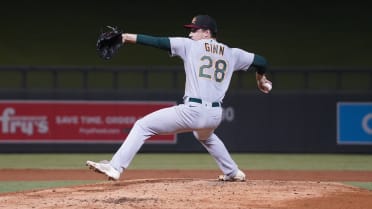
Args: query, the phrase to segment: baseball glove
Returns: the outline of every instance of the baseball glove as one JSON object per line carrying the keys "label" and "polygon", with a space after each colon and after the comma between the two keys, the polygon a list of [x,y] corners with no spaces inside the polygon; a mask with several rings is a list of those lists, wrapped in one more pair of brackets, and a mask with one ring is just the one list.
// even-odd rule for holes
{"label": "baseball glove", "polygon": [[111,59],[113,55],[117,53],[119,49],[123,44],[122,39],[122,33],[124,32],[116,27],[110,26],[105,26],[109,29],[105,31],[101,31],[101,33],[100,33],[96,44],[96,48],[98,53],[100,57],[106,60],[107,60]]}

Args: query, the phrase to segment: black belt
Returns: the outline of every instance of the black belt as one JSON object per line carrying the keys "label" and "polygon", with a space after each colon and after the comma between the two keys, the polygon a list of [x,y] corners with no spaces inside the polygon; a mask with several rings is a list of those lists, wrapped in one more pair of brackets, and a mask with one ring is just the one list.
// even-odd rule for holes
{"label": "black belt", "polygon": [[[189,103],[190,102],[194,102],[202,104],[203,103],[201,99],[197,98],[190,98],[192,97],[188,98]],[[220,107],[221,106],[220,102],[213,102],[211,103],[212,107]]]}

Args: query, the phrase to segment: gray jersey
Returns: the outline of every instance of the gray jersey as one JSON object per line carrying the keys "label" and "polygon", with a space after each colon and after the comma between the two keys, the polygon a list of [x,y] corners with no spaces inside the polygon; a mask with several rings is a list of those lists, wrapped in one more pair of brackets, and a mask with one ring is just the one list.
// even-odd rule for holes
{"label": "gray jersey", "polygon": [[186,75],[185,96],[199,98],[205,101],[213,102],[216,101],[222,102],[223,99],[228,88],[234,71],[241,70],[247,70],[252,63],[254,58],[254,54],[238,48],[231,48],[224,44],[220,43],[213,39],[204,39],[197,41],[187,38],[176,37],[170,38],[171,46],[171,55],[181,57],[184,63],[184,67]]}
{"label": "gray jersey", "polygon": [[182,104],[166,108],[161,109],[151,113],[136,121],[136,122],[122,145],[110,161],[110,165],[121,173],[124,169],[128,167],[133,158],[145,141],[150,137],[154,135],[174,133],[180,133],[192,131],[194,135],[203,145],[213,157],[226,178],[231,178],[236,176],[239,172],[243,174],[229,154],[223,143],[214,132],[221,122],[223,109],[220,104],[214,106],[215,102],[222,102],[231,80],[234,71],[241,70],[247,70],[253,62],[254,54],[237,48],[231,48],[213,39],[205,39],[197,41],[191,39],[175,37],[170,39],[171,49],[171,55],[183,58],[186,77],[185,94],[186,97],[193,97],[195,101],[187,100]]}

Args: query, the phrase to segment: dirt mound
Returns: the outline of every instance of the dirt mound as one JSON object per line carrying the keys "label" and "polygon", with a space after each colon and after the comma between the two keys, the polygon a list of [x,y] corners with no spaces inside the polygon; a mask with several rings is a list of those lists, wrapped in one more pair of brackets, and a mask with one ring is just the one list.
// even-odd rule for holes
{"label": "dirt mound", "polygon": [[350,208],[369,208],[372,204],[372,192],[334,182],[302,181],[258,180],[249,180],[245,182],[220,182],[216,180],[205,179],[173,178],[165,178],[163,179],[147,179],[127,180],[69,187],[10,193],[0,195],[0,208],[4,207],[9,209],[36,208],[57,208],[62,209],[67,208],[71,209],[84,208],[114,208],[129,209],[136,208],[169,209],[209,208],[218,209],[277,208],[316,208],[321,209]]}
{"label": "dirt mound", "polygon": [[249,179],[247,182],[220,182],[210,179],[220,174],[218,170],[129,170],[124,172],[120,182],[106,182],[104,176],[86,169],[82,170],[70,170],[66,169],[58,170],[36,169],[1,169],[0,174],[0,181],[29,181],[84,180],[103,180],[103,183],[48,189],[0,194],[0,208],[14,209],[31,208],[94,208],[98,209],[113,208],[130,209],[128,208],[175,209],[191,208],[232,209],[236,208],[247,209],[269,209],[273,208],[278,209],[284,208],[299,209],[337,209],[341,208],[354,209],[370,209],[372,204],[372,191],[366,190],[344,185],[335,181],[372,181],[372,171],[275,171],[271,170],[245,171]]}

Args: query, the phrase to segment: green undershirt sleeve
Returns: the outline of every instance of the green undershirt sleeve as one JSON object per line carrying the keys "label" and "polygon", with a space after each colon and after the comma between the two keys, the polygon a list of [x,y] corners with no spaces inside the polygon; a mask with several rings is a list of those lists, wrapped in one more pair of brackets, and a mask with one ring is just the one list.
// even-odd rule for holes
{"label": "green undershirt sleeve", "polygon": [[265,58],[264,57],[257,54],[255,54],[254,57],[253,63],[251,65],[256,72],[262,75],[263,74],[265,74],[266,70],[268,64]]}
{"label": "green undershirt sleeve", "polygon": [[150,46],[158,48],[169,51],[171,47],[170,45],[170,41],[168,37],[156,37],[147,35],[139,34],[138,33],[136,42],[139,44]]}

